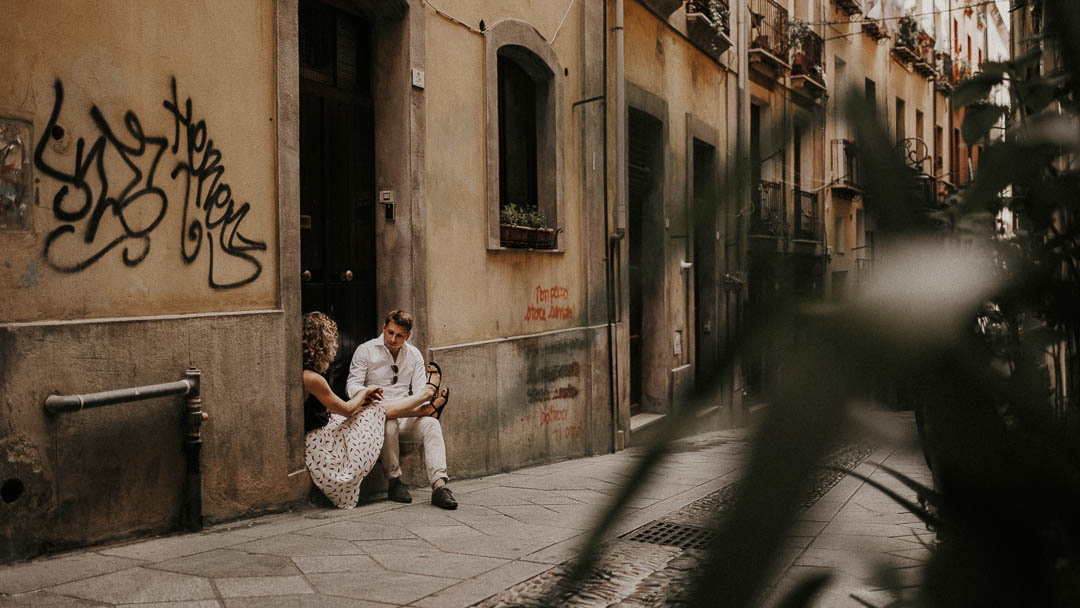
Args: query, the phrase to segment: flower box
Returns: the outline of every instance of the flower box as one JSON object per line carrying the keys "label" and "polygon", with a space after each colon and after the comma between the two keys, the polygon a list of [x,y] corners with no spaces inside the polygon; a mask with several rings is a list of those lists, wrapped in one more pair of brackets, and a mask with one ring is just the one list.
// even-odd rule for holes
{"label": "flower box", "polygon": [[502,247],[513,248],[554,249],[556,245],[557,230],[550,228],[535,228],[516,225],[500,224],[500,243]]}

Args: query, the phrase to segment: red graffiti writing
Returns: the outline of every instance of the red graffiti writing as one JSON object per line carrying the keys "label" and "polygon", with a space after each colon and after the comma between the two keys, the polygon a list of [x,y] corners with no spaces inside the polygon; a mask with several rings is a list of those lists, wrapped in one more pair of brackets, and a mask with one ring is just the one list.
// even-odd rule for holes
{"label": "red graffiti writing", "polygon": [[569,410],[565,408],[540,408],[541,418],[540,425],[543,426],[562,421],[567,420],[569,415]]}
{"label": "red graffiti writing", "polygon": [[544,288],[538,285],[535,289],[535,299],[537,303],[552,300],[565,299],[569,299],[569,288],[564,286],[552,286],[548,288]]}

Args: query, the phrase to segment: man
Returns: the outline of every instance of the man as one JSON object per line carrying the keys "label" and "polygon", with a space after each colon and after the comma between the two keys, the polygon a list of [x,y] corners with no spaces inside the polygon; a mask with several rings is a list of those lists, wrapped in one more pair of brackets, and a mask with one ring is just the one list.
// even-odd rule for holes
{"label": "man", "polygon": [[[382,328],[382,335],[360,345],[354,352],[346,385],[346,391],[350,398],[365,387],[372,384],[383,387],[383,399],[391,399],[408,395],[428,383],[425,362],[419,350],[407,342],[413,325],[413,317],[403,310],[394,310],[387,315]],[[389,480],[388,499],[409,504],[412,500],[407,488],[402,482],[399,455],[399,437],[423,439],[425,463],[433,490],[431,500],[433,505],[446,509],[456,509],[458,504],[447,485],[445,446],[439,419],[429,416],[408,418],[388,419],[385,426],[385,439],[381,455],[383,467]]]}

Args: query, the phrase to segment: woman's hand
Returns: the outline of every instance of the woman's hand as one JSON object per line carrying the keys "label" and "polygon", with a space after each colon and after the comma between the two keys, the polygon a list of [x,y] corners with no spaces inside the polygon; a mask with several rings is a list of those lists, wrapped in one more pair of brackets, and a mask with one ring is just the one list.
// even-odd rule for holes
{"label": "woman's hand", "polygon": [[363,388],[352,397],[345,405],[349,410],[349,416],[355,415],[364,409],[373,405],[382,399],[382,388],[378,386],[369,386]]}

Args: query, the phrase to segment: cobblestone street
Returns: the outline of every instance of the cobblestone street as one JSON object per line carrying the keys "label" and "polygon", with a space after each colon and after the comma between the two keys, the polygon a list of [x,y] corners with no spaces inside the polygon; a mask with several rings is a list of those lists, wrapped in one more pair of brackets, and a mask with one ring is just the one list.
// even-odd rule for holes
{"label": "cobblestone street", "polygon": [[[205,531],[88,549],[0,568],[0,607],[138,605],[190,607],[297,606],[515,606],[532,604],[565,569],[597,515],[607,504],[641,449],[632,448],[616,454],[566,461],[452,484],[461,505],[457,511],[443,511],[429,505],[427,493],[417,489],[412,506],[380,501],[349,510],[310,508],[217,526]],[[566,601],[573,606],[635,606],[678,605],[708,533],[707,516],[730,499],[750,450],[745,431],[721,431],[682,440],[611,530],[603,561],[580,592]],[[932,537],[917,518],[859,479],[826,472],[819,477],[789,538],[772,598],[809,573],[831,568],[836,576],[817,606],[886,605],[892,598],[872,581],[876,563],[894,566],[905,584],[914,584]],[[929,476],[917,452],[857,442],[837,450],[830,459],[895,488],[897,484],[877,468],[883,463],[925,483]],[[883,414],[893,426],[914,428],[911,414]]]}

